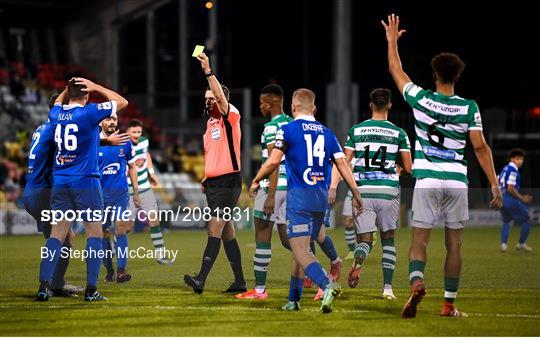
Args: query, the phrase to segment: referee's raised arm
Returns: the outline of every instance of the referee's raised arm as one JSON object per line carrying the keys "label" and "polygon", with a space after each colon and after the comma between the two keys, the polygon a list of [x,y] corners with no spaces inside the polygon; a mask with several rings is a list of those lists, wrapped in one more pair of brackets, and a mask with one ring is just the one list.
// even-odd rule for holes
{"label": "referee's raised arm", "polygon": [[201,62],[201,66],[204,73],[207,78],[209,85],[210,89],[214,95],[216,103],[218,107],[221,114],[227,115],[229,111],[228,100],[226,95],[224,92],[222,87],[217,78],[211,69],[207,55],[202,53],[197,56],[197,59]]}

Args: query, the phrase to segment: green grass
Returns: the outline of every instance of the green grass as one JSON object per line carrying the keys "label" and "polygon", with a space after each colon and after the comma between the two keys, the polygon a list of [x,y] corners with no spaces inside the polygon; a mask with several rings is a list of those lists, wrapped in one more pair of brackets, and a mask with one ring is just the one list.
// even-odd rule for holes
{"label": "green grass", "polygon": [[[318,312],[319,305],[311,300],[315,290],[305,290],[301,312],[290,313],[280,311],[288,292],[290,253],[281,247],[275,233],[268,285],[270,296],[269,301],[241,301],[218,292],[227,287],[232,277],[223,249],[210,275],[205,292],[199,297],[183,285],[183,274],[198,271],[206,236],[201,230],[169,233],[164,237],[168,248],[180,250],[179,257],[173,266],[161,266],[150,260],[131,260],[128,267],[134,278],[127,284],[100,284],[100,291],[109,298],[108,302],[87,304],[81,299],[52,299],[47,303],[34,303],[39,263],[39,248],[43,242],[39,236],[22,236],[0,237],[0,335],[76,336],[80,335],[135,336],[159,335],[176,336],[390,336],[532,336],[540,336],[540,232],[534,227],[529,242],[536,250],[531,253],[516,252],[511,244],[507,254],[498,252],[498,229],[478,229],[466,229],[463,242],[464,266],[457,303],[461,310],[470,314],[470,318],[442,318],[437,315],[442,301],[444,246],[443,231],[437,229],[432,233],[428,262],[425,273],[428,293],[421,305],[416,320],[403,320],[398,315],[408,295],[407,251],[411,235],[408,229],[399,229],[397,236],[398,263],[396,267],[394,289],[399,300],[395,302],[380,300],[382,277],[380,264],[381,248],[378,243],[368,259],[359,286],[355,289],[346,288],[346,275],[350,262],[344,265],[342,280],[345,292],[334,304],[334,312],[325,316]],[[252,258],[254,251],[252,231],[240,231],[238,236],[242,251],[244,271],[249,284],[253,283]],[[80,261],[72,261],[67,276],[70,283],[84,285],[85,265]],[[152,247],[148,234],[134,234],[129,237],[131,247],[141,246]],[[346,253],[342,230],[329,231],[342,256]],[[75,246],[80,249],[84,247],[84,237],[79,235]],[[518,231],[514,228],[510,243],[515,243]],[[320,250],[317,255],[328,266]]]}

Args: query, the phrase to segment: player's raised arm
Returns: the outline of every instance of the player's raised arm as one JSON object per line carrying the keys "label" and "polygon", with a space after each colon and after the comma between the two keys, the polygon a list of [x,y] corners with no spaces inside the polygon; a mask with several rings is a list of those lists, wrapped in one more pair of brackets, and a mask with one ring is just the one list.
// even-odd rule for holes
{"label": "player's raised arm", "polygon": [[501,191],[498,184],[496,172],[495,172],[493,159],[491,150],[488,144],[486,142],[482,130],[470,130],[469,135],[475,154],[482,169],[487,177],[490,184],[493,197],[489,204],[490,207],[499,209],[503,203]]}
{"label": "player's raised arm", "polygon": [[54,105],[59,104],[61,104],[66,100],[67,96],[67,86],[61,93],[57,95],[54,101]]}
{"label": "player's raised arm", "polygon": [[403,94],[405,85],[411,82],[410,78],[404,71],[401,62],[398,50],[398,40],[407,30],[399,30],[399,17],[394,14],[388,15],[388,23],[385,23],[382,19],[381,22],[386,32],[386,36],[388,44],[388,56],[389,70],[399,90]]}
{"label": "player's raised arm", "polygon": [[229,104],[226,96],[220,83],[215,75],[212,71],[210,66],[208,56],[204,53],[202,53],[197,56],[197,58],[201,63],[201,67],[203,71],[207,78],[209,85],[210,89],[214,95],[217,104],[221,114],[226,116],[229,112]]}
{"label": "player's raised arm", "polygon": [[78,77],[79,78],[74,78],[77,85],[82,85],[86,87],[82,91],[90,93],[91,92],[96,92],[101,95],[105,97],[109,101],[115,101],[117,106],[116,111],[124,110],[128,106],[128,101],[123,97],[117,93],[113,91],[91,81],[87,79]]}

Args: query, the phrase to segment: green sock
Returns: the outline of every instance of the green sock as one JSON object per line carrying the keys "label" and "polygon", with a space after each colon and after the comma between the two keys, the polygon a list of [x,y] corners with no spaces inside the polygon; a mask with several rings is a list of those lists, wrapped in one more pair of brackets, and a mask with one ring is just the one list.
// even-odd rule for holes
{"label": "green sock", "polygon": [[425,262],[418,260],[414,260],[409,262],[409,281],[411,285],[414,281],[419,279],[422,280],[424,279],[424,275],[423,273],[425,266]]}
{"label": "green sock", "polygon": [[345,229],[345,238],[349,251],[354,251],[356,243],[356,232],[354,228],[350,229]]}
{"label": "green sock", "polygon": [[255,287],[261,289],[265,287],[267,277],[268,269],[271,259],[271,243],[260,242],[256,242],[256,249],[254,257],[254,269],[255,283]]}
{"label": "green sock", "polygon": [[393,237],[388,239],[383,239],[381,240],[383,252],[382,259],[383,281],[385,289],[387,288],[391,288],[395,266],[396,258],[396,254],[395,241]]}
{"label": "green sock", "polygon": [[149,228],[151,233],[150,236],[155,249],[158,249],[163,248],[164,244],[163,236],[162,232],[161,227],[162,226],[158,225],[154,227]]}
{"label": "green sock", "polygon": [[452,303],[454,302],[456,297],[457,297],[457,292],[459,285],[459,277],[446,277],[445,275],[444,280],[444,296],[445,300]]}
{"label": "green sock", "polygon": [[362,258],[362,261],[366,261],[365,260],[370,252],[372,247],[372,244],[368,242],[361,242],[357,244],[356,245],[354,251],[354,256]]}

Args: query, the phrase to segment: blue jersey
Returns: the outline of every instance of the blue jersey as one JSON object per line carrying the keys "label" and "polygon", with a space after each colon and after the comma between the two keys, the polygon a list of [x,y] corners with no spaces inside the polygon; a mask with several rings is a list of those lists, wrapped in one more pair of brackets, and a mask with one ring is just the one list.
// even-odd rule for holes
{"label": "blue jersey", "polygon": [[513,185],[516,191],[518,191],[520,187],[521,179],[518,167],[514,163],[510,162],[504,167],[498,177],[500,187],[503,194],[507,194],[507,189],[508,185]]}
{"label": "blue jersey", "polygon": [[275,147],[282,150],[285,154],[288,190],[287,197],[287,208],[304,211],[323,212],[328,208],[328,189],[331,182],[331,160],[344,157],[342,150],[333,132],[310,116],[297,116],[294,121],[281,127],[276,136]]}
{"label": "blue jersey", "polygon": [[53,133],[51,123],[48,121],[38,127],[33,134],[28,157],[28,167],[26,179],[27,182],[25,188],[24,195],[27,196],[37,194],[40,190],[52,187],[51,186],[51,178],[53,163],[55,147],[53,139]]}
{"label": "blue jersey", "polygon": [[132,152],[132,147],[131,142],[128,141],[125,145],[113,146],[108,145],[99,147],[98,158],[99,168],[101,175],[101,183],[105,204],[109,201],[114,201],[118,196],[127,195],[128,193],[127,172],[127,165],[135,162]]}
{"label": "blue jersey", "polygon": [[100,175],[98,164],[99,131],[99,123],[104,119],[111,116],[115,116],[116,112],[116,101],[108,101],[98,104],[91,103],[84,106],[78,104],[62,105],[58,104],[53,107],[49,114],[49,118],[54,130],[54,139],[56,147],[53,170],[53,185],[70,183],[89,176],[99,177]]}

